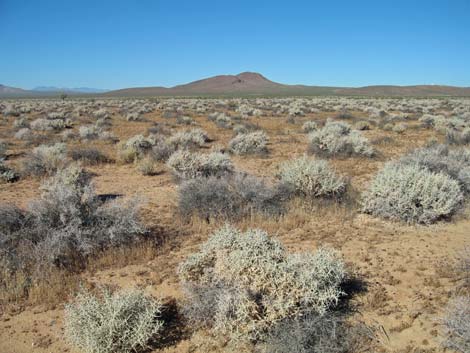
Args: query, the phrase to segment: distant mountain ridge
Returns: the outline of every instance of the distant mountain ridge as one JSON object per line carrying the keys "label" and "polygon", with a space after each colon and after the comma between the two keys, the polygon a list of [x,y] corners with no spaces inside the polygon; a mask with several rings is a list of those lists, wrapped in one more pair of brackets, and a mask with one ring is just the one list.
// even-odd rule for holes
{"label": "distant mountain ridge", "polygon": [[90,88],[74,88],[38,87],[33,90],[28,90],[0,85],[0,97],[34,97],[58,95],[64,92],[70,95],[88,95],[108,97],[182,96],[315,96],[319,95],[348,96],[430,97],[445,96],[451,96],[470,97],[470,87],[460,87],[440,85],[424,85],[404,86],[382,85],[359,87],[355,88],[349,87],[340,87],[293,85],[282,84],[270,80],[258,73],[252,72],[244,72],[237,75],[219,75],[171,87],[143,87],[127,88],[109,91]]}
{"label": "distant mountain ridge", "polygon": [[106,89],[101,89],[85,87],[72,88],[64,87],[44,86],[40,86],[32,89],[32,91],[41,92],[67,92],[88,93],[104,93],[110,91]]}

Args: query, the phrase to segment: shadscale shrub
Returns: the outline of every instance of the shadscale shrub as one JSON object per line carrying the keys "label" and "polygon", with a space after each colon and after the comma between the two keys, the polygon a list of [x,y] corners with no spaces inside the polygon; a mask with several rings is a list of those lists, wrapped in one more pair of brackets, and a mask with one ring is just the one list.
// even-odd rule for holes
{"label": "shadscale shrub", "polygon": [[[25,212],[27,221],[19,229],[3,234],[10,241],[0,245],[6,247],[6,251],[12,253],[17,252],[22,262],[32,262],[35,268],[38,264],[52,265],[64,268],[73,268],[77,262],[82,263],[87,256],[110,247],[119,246],[136,242],[146,233],[146,228],[139,222],[139,200],[133,200],[123,203],[116,200],[107,202],[103,201],[95,194],[90,174],[73,164],[65,169],[61,169],[52,177],[44,182],[41,188],[42,193],[40,198],[31,202]],[[23,253],[21,249],[29,249]]]}
{"label": "shadscale shrub", "polygon": [[167,162],[167,165],[177,177],[183,179],[213,176],[221,176],[233,173],[234,167],[228,155],[218,152],[214,152],[206,154],[190,152],[186,150],[178,150],[171,155]]}
{"label": "shadscale shrub", "polygon": [[[269,237],[267,233],[261,230],[252,229],[242,232],[229,226],[225,226],[214,233],[201,247],[199,252],[189,256],[179,267],[179,277],[188,298],[186,313],[195,314],[188,319],[193,322],[209,322],[211,328],[215,334],[226,336],[231,340],[248,340],[252,341],[262,339],[281,321],[309,315],[324,315],[337,304],[342,294],[340,286],[345,278],[346,272],[344,264],[335,251],[323,248],[314,253],[289,254],[280,242]],[[202,312],[191,308],[199,306],[199,297],[213,302],[203,304],[206,309],[203,316],[197,316]],[[200,296],[205,288],[208,292],[209,296]],[[192,292],[193,288],[197,288],[197,293]]]}
{"label": "shadscale shrub", "polygon": [[417,165],[407,165],[399,163],[388,163],[374,178],[368,190],[364,192],[362,199],[362,208],[364,212],[387,219],[400,220],[409,223],[416,223],[429,224],[441,219],[450,217],[460,206],[463,199],[463,194],[457,181],[442,173],[435,173]]}
{"label": "shadscale shrub", "polygon": [[147,296],[141,290],[123,290],[112,294],[106,290],[101,291],[100,296],[96,296],[82,289],[76,296],[74,301],[65,307],[65,337],[72,345],[87,353],[129,353],[148,348],[149,341],[158,337],[162,330],[164,324],[160,317],[163,307],[160,301]]}
{"label": "shadscale shrub", "polygon": [[461,148],[451,150],[447,145],[432,145],[429,147],[417,149],[406,155],[400,159],[400,163],[410,165],[415,164],[427,169],[432,172],[438,172],[443,173],[458,181],[464,192],[469,193],[470,191],[470,150]]}
{"label": "shadscale shrub", "polygon": [[281,185],[277,185],[271,186],[262,180],[253,176],[236,174],[232,177],[224,178],[220,178],[214,177],[190,179],[181,184],[178,191],[178,207],[181,214],[186,217],[194,214],[202,218],[207,220],[215,218],[234,219],[244,216],[249,215],[253,212],[274,216],[284,213],[284,208],[283,204],[289,197],[289,192]]}
{"label": "shadscale shrub", "polygon": [[5,182],[10,183],[18,181],[19,178],[19,174],[17,173],[12,169],[4,164],[4,163],[0,158],[0,182]]}
{"label": "shadscale shrub", "polygon": [[169,146],[173,147],[173,150],[180,149],[191,149],[200,147],[204,145],[208,141],[208,137],[206,133],[200,129],[196,128],[188,131],[181,131],[177,132],[168,138],[167,142]]}
{"label": "shadscale shrub", "polygon": [[308,133],[312,132],[316,130],[317,130],[318,126],[317,126],[316,122],[312,121],[306,121],[302,126],[302,128],[303,132]]}
{"label": "shadscale shrub", "polygon": [[47,145],[42,145],[35,147],[32,151],[26,158],[23,163],[23,173],[26,175],[42,176],[40,175],[51,175],[66,164],[67,149],[65,143],[58,143],[49,146]]}
{"label": "shadscale shrub", "polygon": [[470,296],[463,296],[452,299],[448,305],[446,315],[443,320],[444,330],[446,335],[444,343],[444,346],[458,352],[465,353],[470,351]]}
{"label": "shadscale shrub", "polygon": [[278,175],[281,182],[287,185],[294,193],[309,197],[340,197],[346,190],[346,184],[343,178],[337,175],[333,169],[329,165],[327,161],[321,160],[315,160],[305,156],[286,162],[282,164]]}
{"label": "shadscale shrub", "polygon": [[344,122],[339,122],[328,120],[324,127],[309,134],[310,141],[309,150],[314,153],[319,153],[328,156],[344,156],[357,155],[371,157],[374,155],[374,150],[367,138],[363,137],[359,131],[352,130],[350,125]]}
{"label": "shadscale shrub", "polygon": [[251,133],[241,134],[234,137],[229,143],[229,150],[233,153],[238,155],[261,154],[266,153],[267,149],[268,137],[265,132],[261,131],[256,131]]}

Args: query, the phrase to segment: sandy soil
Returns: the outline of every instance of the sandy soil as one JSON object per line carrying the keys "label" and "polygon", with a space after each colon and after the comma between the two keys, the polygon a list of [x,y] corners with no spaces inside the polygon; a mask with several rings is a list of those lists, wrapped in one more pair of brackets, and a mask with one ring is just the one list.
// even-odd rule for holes
{"label": "sandy soil", "polygon": [[[280,239],[289,249],[306,251],[322,245],[329,245],[339,250],[350,267],[364,283],[364,288],[353,296],[352,303],[356,310],[353,319],[363,321],[376,329],[378,342],[377,351],[402,353],[409,352],[441,352],[440,326],[438,321],[449,298],[455,290],[456,284],[448,265],[459,249],[467,245],[470,226],[467,209],[451,221],[427,227],[403,225],[380,220],[341,206],[330,207],[294,208],[280,220],[260,219],[246,219],[236,224],[240,227],[261,227]],[[142,260],[108,265],[98,265],[82,274],[82,280],[88,283],[113,285],[120,287],[139,286],[154,295],[166,298],[181,298],[175,269],[182,259],[197,248],[217,226],[196,220],[185,224],[176,214],[177,185],[167,169],[161,165],[162,174],[154,176],[141,176],[133,166],[111,163],[89,168],[96,174],[94,180],[98,194],[118,194],[127,197],[139,194],[146,200],[142,215],[146,223],[158,230],[161,243],[151,256]],[[63,304],[22,306],[5,309],[0,316],[0,353],[55,352],[74,352],[63,340]],[[269,154],[264,157],[232,157],[236,167],[253,174],[273,178],[280,162],[303,154],[307,147],[306,135],[301,132],[302,122],[308,120],[323,120],[332,114],[321,113],[298,119],[296,124],[288,124],[285,118],[273,117],[253,118],[270,136]],[[374,128],[363,133],[372,140],[384,136],[393,137],[393,143],[376,146],[381,154],[376,159],[352,158],[331,161],[339,172],[350,177],[352,186],[357,191],[363,190],[374,174],[387,160],[397,157],[437,136],[435,131],[409,127],[402,135]],[[32,199],[38,196],[40,181],[28,178],[15,184],[0,184],[0,203],[9,202],[24,207]],[[121,140],[143,132],[155,122],[166,122],[157,111],[146,116],[147,122],[127,122],[117,116],[113,118],[113,131]],[[207,146],[220,145],[226,146],[234,132],[218,128],[204,116],[196,116],[195,121],[215,140]],[[11,142],[9,153],[16,155],[11,158],[13,164],[19,164],[28,147],[13,138],[11,122],[0,126],[0,137]],[[192,352],[192,337],[184,336],[176,342],[156,351],[167,352]],[[93,143],[111,156],[115,154],[115,146],[99,142]],[[175,125],[178,130],[187,128]]]}

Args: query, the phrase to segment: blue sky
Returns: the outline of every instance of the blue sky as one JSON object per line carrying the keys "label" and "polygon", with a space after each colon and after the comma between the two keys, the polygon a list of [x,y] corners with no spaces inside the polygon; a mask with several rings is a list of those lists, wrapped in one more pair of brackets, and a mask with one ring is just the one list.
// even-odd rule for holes
{"label": "blue sky", "polygon": [[256,71],[277,82],[340,86],[359,86],[375,84],[442,84],[470,86],[470,0],[414,1],[332,1],[225,1],[93,0],[0,0],[0,83],[28,89],[40,85],[75,87],[115,88],[158,85],[169,86],[219,74],[234,74],[245,71]]}

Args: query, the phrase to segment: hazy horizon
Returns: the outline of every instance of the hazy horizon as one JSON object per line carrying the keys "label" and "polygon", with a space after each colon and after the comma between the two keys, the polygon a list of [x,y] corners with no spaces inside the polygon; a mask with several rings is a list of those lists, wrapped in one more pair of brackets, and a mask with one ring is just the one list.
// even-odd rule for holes
{"label": "hazy horizon", "polygon": [[137,3],[122,1],[93,1],[67,2],[48,0],[39,2],[2,0],[0,4],[0,38],[7,49],[0,59],[0,84],[27,89],[43,86],[66,87],[86,87],[108,90],[131,87],[159,86],[170,87],[217,75],[236,74],[246,71],[258,72],[274,82],[320,86],[359,87],[373,85],[446,85],[470,87],[470,47],[467,43],[470,36],[470,23],[466,17],[470,10],[470,1],[398,1],[388,4],[369,1],[352,2],[338,1],[327,4],[296,1],[287,3],[238,1],[234,5],[213,1],[194,2],[186,1],[170,2],[144,0]]}

